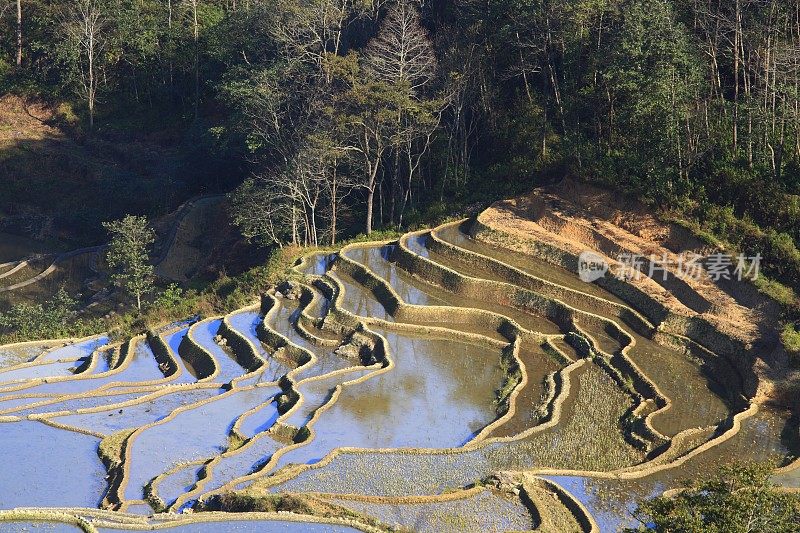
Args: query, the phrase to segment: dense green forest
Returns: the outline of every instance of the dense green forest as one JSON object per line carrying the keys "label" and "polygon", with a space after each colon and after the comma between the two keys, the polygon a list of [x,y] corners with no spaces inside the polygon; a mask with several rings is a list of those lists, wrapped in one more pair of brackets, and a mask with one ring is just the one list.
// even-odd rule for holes
{"label": "dense green forest", "polygon": [[244,235],[262,243],[328,243],[340,234],[401,225],[512,194],[565,175],[610,186],[653,203],[713,240],[721,236],[732,246],[765,255],[765,270],[791,286],[800,282],[800,2],[794,0],[529,0],[374,1],[362,0],[7,0],[2,7],[0,74],[3,91],[69,104],[63,123],[88,143],[101,143],[129,129],[170,128],[181,131],[180,156],[157,170],[165,178],[148,189],[127,175],[106,175],[108,195],[121,188],[137,197],[125,207],[146,215],[167,207],[156,189],[166,183],[178,199],[206,189],[232,190],[233,216]]}

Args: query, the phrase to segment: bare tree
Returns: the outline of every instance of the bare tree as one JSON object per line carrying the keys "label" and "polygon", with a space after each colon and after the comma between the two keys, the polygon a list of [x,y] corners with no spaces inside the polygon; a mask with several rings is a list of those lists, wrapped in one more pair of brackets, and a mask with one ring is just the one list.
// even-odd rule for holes
{"label": "bare tree", "polygon": [[320,232],[318,225],[319,215],[319,209],[325,189],[325,182],[327,178],[327,169],[326,162],[320,158],[318,151],[304,146],[293,159],[287,172],[282,175],[284,180],[281,186],[290,192],[290,197],[299,200],[303,219],[304,237],[304,244],[317,246]]}
{"label": "bare tree", "polygon": [[[332,194],[333,224],[335,224],[335,214],[344,184],[331,165],[324,146],[308,143],[300,148],[284,167],[271,170],[248,180],[231,195],[234,208],[234,221],[240,228],[244,236],[264,243],[318,245],[325,230],[320,223],[325,219],[321,216],[327,195]],[[335,226],[330,232],[335,236]]]}
{"label": "bare tree", "polygon": [[346,127],[352,131],[352,143],[349,148],[356,153],[362,167],[362,175],[358,187],[366,192],[366,213],[365,232],[369,235],[372,231],[375,193],[379,185],[378,178],[384,156],[390,147],[392,134],[394,130],[395,116],[391,111],[381,110],[387,102],[383,101],[379,92],[366,87],[365,104],[358,111],[347,118]]}
{"label": "bare tree", "polygon": [[277,189],[272,178],[264,175],[257,175],[248,179],[230,194],[232,220],[245,238],[263,245],[276,244],[282,247],[288,238],[292,238],[296,235],[295,228],[291,228],[291,205],[287,206],[286,199],[282,190]]}
{"label": "bare tree", "polygon": [[101,4],[98,0],[78,0],[68,7],[64,23],[66,34],[76,56],[79,74],[80,92],[87,101],[89,113],[90,129],[94,127],[95,108],[99,83],[98,70],[99,63],[106,46],[105,32],[106,28],[106,23]]}
{"label": "bare tree", "polygon": [[315,134],[308,137],[306,151],[313,160],[321,163],[320,171],[322,179],[321,183],[323,190],[324,198],[327,202],[327,206],[322,212],[322,216],[326,218],[328,223],[325,232],[331,245],[335,244],[338,232],[338,215],[342,204],[358,185],[358,181],[348,172],[344,171],[340,168],[350,160],[351,149],[342,143],[331,134],[333,131],[332,127],[323,123],[318,125],[317,131],[324,132]]}
{"label": "bare tree", "polygon": [[355,148],[346,144],[346,138],[337,138],[335,127],[324,119],[331,117],[319,117],[309,129],[313,132],[302,139],[298,150],[289,163],[293,173],[292,186],[297,188],[299,197],[303,202],[308,224],[308,242],[317,245],[327,238],[329,244],[335,244],[338,231],[339,212],[344,201],[360,184],[346,168],[347,163],[351,162],[351,154]]}
{"label": "bare tree", "polygon": [[272,28],[272,35],[283,47],[285,57],[315,64],[322,71],[325,57],[328,53],[338,55],[342,45],[343,36],[349,21],[360,16],[367,7],[357,0],[310,0],[299,4],[292,9],[299,9],[299,13],[291,12]]}
{"label": "bare tree", "polygon": [[[421,24],[417,3],[411,0],[399,0],[388,12],[376,37],[368,43],[364,56],[365,70],[373,79],[390,87],[396,96],[394,123],[388,143],[393,156],[389,218],[392,222],[402,223],[402,216],[411,194],[414,176],[423,155],[429,146],[432,134],[440,121],[431,115],[431,107],[425,99],[426,89],[436,75],[437,61],[429,36]],[[400,203],[399,215],[395,204]]]}
{"label": "bare tree", "polygon": [[291,90],[285,79],[287,73],[294,73],[296,62],[281,67],[262,70],[253,74],[250,79],[230,87],[230,97],[237,101],[250,128],[252,141],[261,147],[263,155],[277,157],[287,164],[293,156],[302,140],[304,129],[303,118],[308,115],[307,105],[302,96],[306,88],[298,73]]}
{"label": "bare tree", "polygon": [[403,190],[403,195],[398,217],[398,227],[402,226],[403,218],[407,206],[412,197],[412,193],[414,180],[423,158],[430,148],[433,137],[442,120],[444,112],[449,104],[446,100],[432,100],[423,105],[419,106],[414,114],[407,114],[398,138],[397,154],[398,158],[402,155],[404,160],[406,173],[405,182],[402,186]]}
{"label": "bare tree", "polygon": [[407,83],[411,91],[415,94],[433,79],[436,69],[436,58],[428,34],[422,26],[417,5],[413,0],[399,0],[389,11],[382,23],[379,33],[368,43],[365,53],[367,69],[375,79],[390,84]]}
{"label": "bare tree", "polygon": [[349,155],[344,147],[335,147],[329,151],[327,157],[329,172],[324,184],[326,188],[326,196],[328,200],[328,212],[329,222],[328,229],[329,241],[331,245],[335,245],[338,234],[338,215],[343,203],[356,187],[357,183],[349,173],[340,171],[339,165],[342,160],[347,158]]}

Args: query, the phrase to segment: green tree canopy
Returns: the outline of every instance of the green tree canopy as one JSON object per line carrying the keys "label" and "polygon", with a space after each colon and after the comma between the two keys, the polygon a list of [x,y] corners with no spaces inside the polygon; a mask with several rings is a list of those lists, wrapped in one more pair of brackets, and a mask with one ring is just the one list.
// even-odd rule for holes
{"label": "green tree canopy", "polygon": [[658,497],[641,503],[634,515],[642,525],[637,529],[625,530],[629,532],[644,531],[700,533],[787,533],[796,532],[800,523],[800,496],[780,491],[769,482],[773,466],[753,463],[732,465],[721,468],[718,474],[712,478],[693,482],[684,490],[672,497]]}
{"label": "green tree canopy", "polygon": [[114,283],[136,299],[138,310],[142,308],[142,296],[151,291],[153,282],[153,266],[149,262],[149,250],[155,239],[154,231],[150,228],[146,217],[140,216],[127,215],[124,219],[104,223],[104,227],[108,230],[112,239],[109,245],[106,257],[108,264],[113,271],[112,278]]}

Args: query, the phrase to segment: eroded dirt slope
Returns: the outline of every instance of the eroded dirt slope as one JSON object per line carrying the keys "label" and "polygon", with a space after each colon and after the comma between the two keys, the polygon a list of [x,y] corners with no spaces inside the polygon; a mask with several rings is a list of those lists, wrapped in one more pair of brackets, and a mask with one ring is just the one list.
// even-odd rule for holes
{"label": "eroded dirt slope", "polygon": [[[780,311],[778,304],[759,293],[750,282],[737,280],[735,276],[713,280],[705,268],[698,276],[682,276],[678,266],[682,259],[696,253],[704,257],[719,252],[700,241],[684,228],[660,221],[649,208],[612,192],[566,180],[556,185],[535,190],[524,196],[497,202],[479,215],[475,231],[479,240],[494,241],[515,250],[536,255],[549,254],[553,260],[575,271],[578,255],[587,250],[598,254],[609,263],[607,278],[614,277],[627,269],[623,262],[632,256],[664,258],[667,272],[656,269],[651,278],[647,259],[642,265],[643,276],[627,280],[631,285],[672,317],[709,325],[742,346],[742,350],[750,353],[763,379],[761,388],[763,395],[772,396],[773,384],[784,379],[788,370],[787,356],[778,340],[777,328]],[[737,264],[734,256],[731,273]]]}

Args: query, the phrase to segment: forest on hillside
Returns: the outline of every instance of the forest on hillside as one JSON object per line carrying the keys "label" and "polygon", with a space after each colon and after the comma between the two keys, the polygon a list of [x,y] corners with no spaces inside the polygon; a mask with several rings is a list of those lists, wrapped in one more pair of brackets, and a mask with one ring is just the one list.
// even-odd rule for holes
{"label": "forest on hillside", "polygon": [[[232,216],[245,236],[261,243],[331,243],[337,235],[410,224],[524,191],[566,176],[601,184],[639,197],[709,239],[765,256],[764,270],[791,286],[800,282],[800,4],[797,0],[453,0],[431,1],[397,0],[8,0],[0,8],[0,88],[5,92],[46,100],[60,106],[63,127],[87,143],[116,138],[129,129],[180,129],[188,157],[158,171],[183,195],[215,188],[231,190]],[[130,186],[136,176],[103,176],[141,194],[133,208],[149,216],[165,206],[143,200],[159,194]],[[21,186],[0,199],[0,210],[10,211],[25,190]]]}

